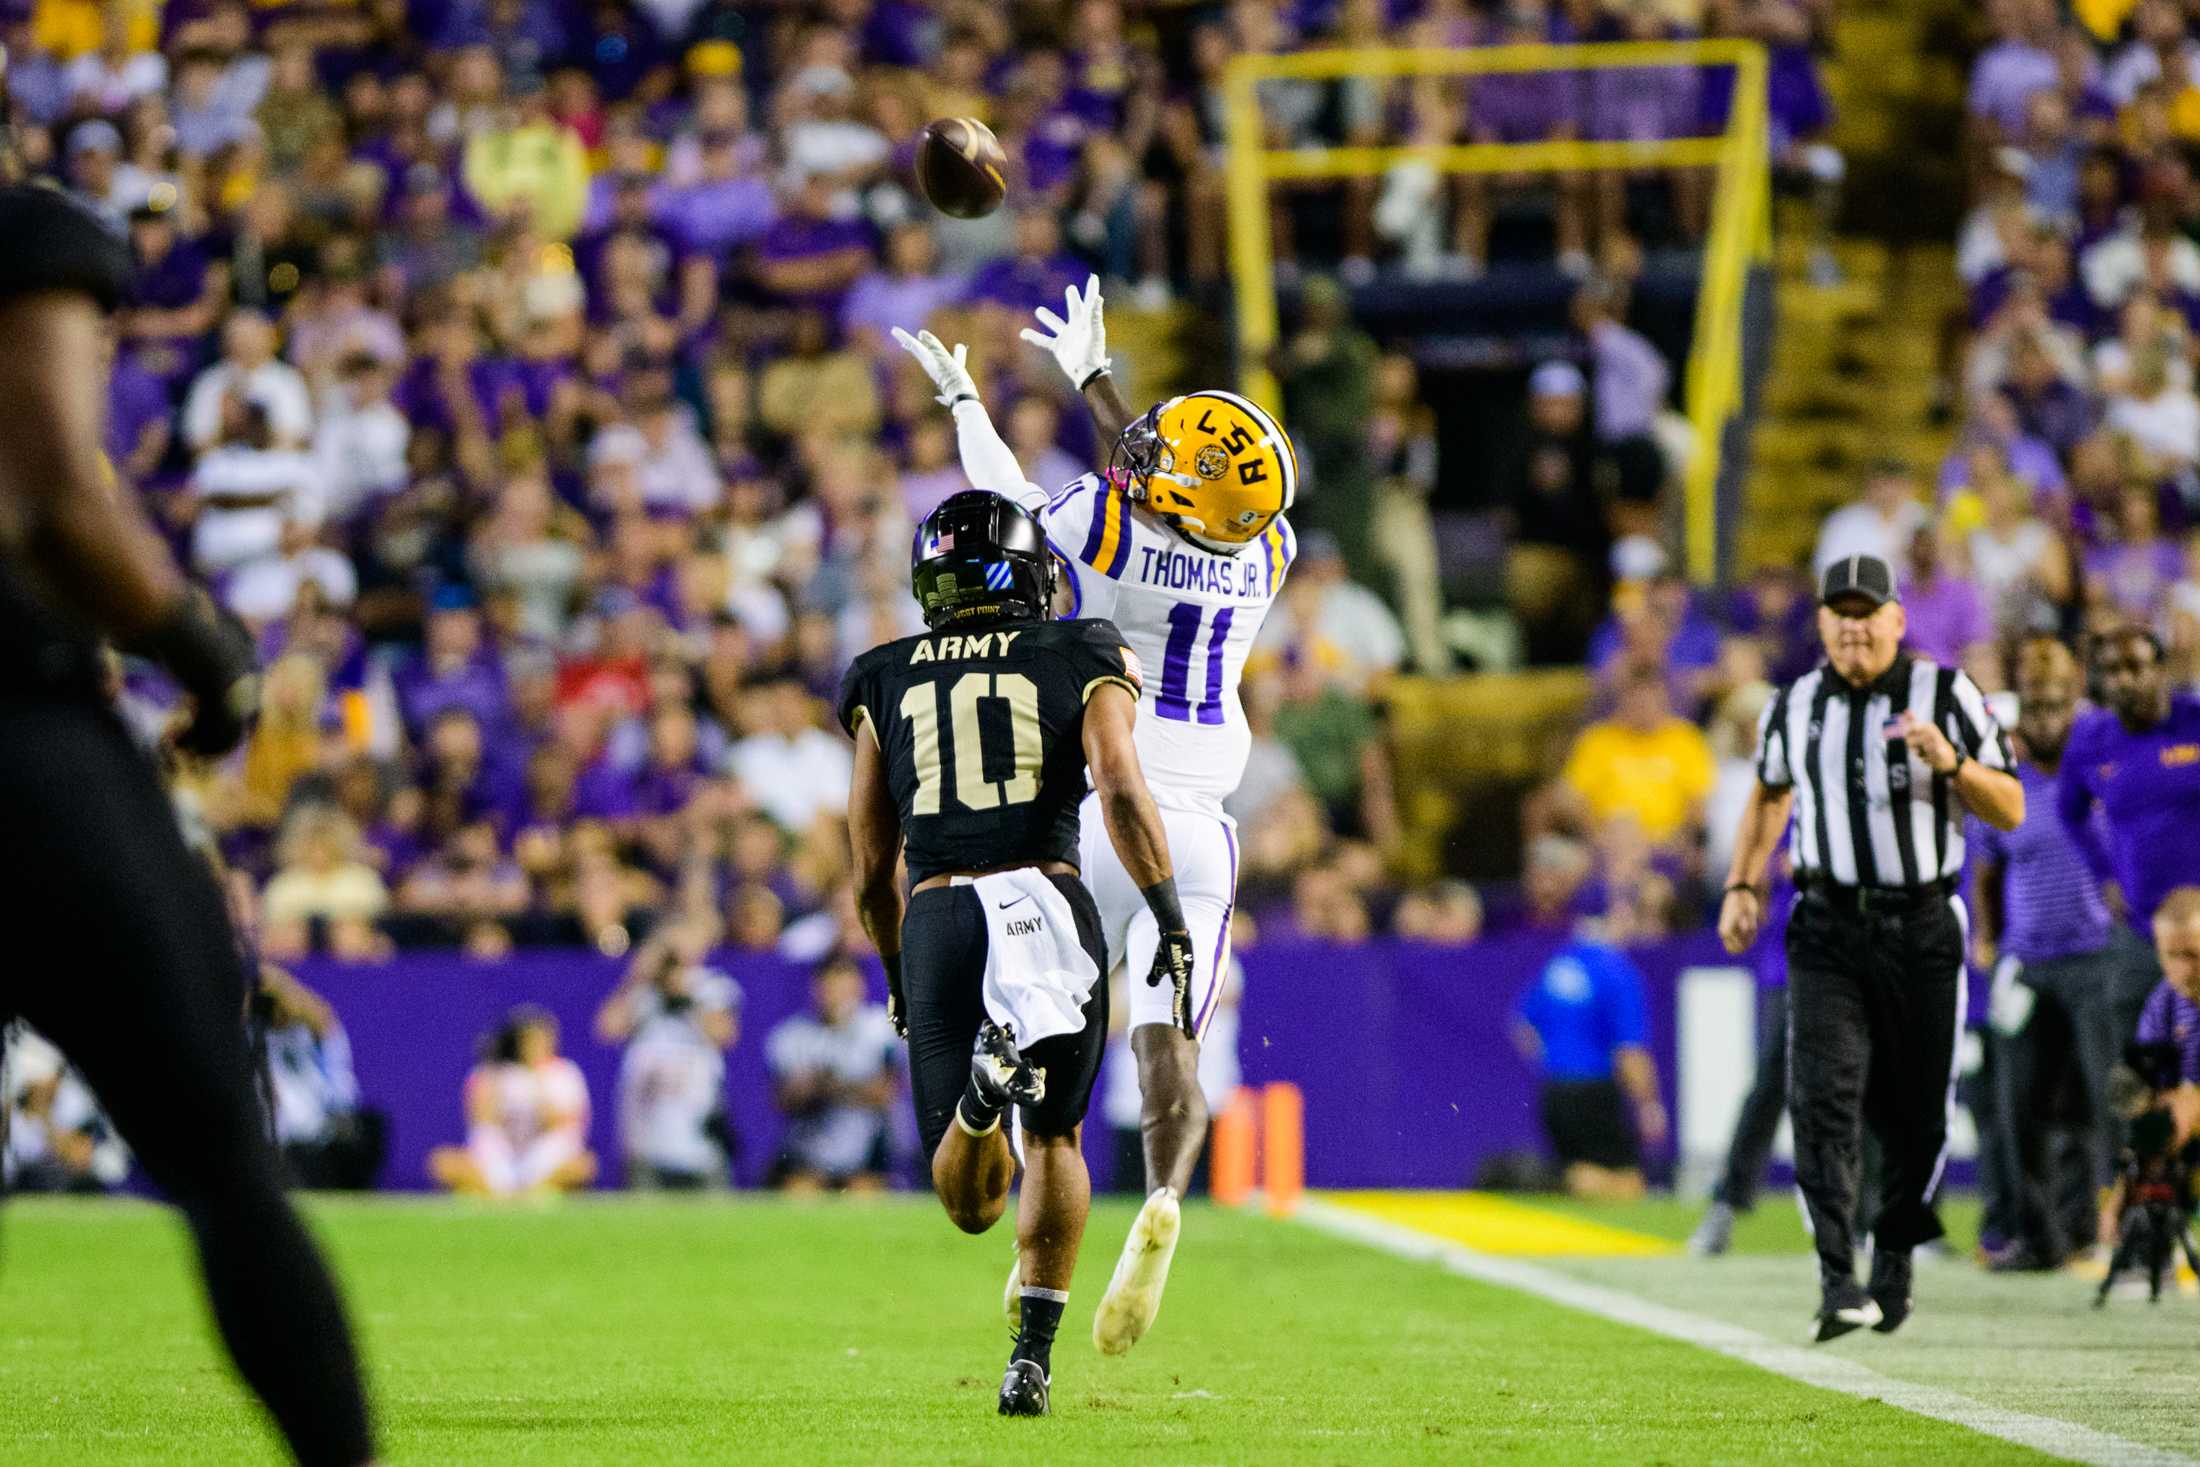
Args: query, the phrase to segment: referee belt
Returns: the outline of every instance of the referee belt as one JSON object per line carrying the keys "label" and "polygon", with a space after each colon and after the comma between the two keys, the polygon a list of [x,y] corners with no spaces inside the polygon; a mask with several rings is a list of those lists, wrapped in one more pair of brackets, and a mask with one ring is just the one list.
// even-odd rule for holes
{"label": "referee belt", "polygon": [[1845,885],[1818,877],[1799,883],[1805,896],[1822,901],[1838,910],[1868,914],[1909,914],[1943,902],[1956,891],[1956,881],[1947,878],[1915,886],[1899,887]]}

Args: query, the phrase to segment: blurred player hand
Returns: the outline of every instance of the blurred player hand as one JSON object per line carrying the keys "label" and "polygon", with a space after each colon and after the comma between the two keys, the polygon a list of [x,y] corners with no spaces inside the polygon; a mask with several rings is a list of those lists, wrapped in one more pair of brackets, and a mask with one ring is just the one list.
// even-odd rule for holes
{"label": "blurred player hand", "polygon": [[1191,1009],[1191,982],[1194,970],[1193,948],[1189,933],[1185,931],[1168,931],[1160,934],[1154,961],[1146,980],[1149,987],[1158,986],[1165,978],[1172,986],[1172,1017],[1175,1027],[1188,1038],[1197,1039],[1196,1018]]}
{"label": "blurred player hand", "polygon": [[967,344],[957,344],[951,351],[930,330],[923,330],[913,337],[902,328],[894,327],[891,333],[893,339],[916,359],[940,391],[936,400],[951,408],[960,400],[977,401],[979,396],[974,380],[967,368]]}
{"label": "blurred player hand", "polygon": [[1043,306],[1034,313],[1045,332],[1027,327],[1020,332],[1020,338],[1050,353],[1071,382],[1080,391],[1095,378],[1109,371],[1102,303],[1097,275],[1089,275],[1082,294],[1074,284],[1065,290],[1065,312],[1060,318]]}
{"label": "blurred player hand", "polygon": [[1722,902],[1717,929],[1724,948],[1729,954],[1740,955],[1756,941],[1762,917],[1762,898],[1755,890],[1738,888],[1727,893]]}

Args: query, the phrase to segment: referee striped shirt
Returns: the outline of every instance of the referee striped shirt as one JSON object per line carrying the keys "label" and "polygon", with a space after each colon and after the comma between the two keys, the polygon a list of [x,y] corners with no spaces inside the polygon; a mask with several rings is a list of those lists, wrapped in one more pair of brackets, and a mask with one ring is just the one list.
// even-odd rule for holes
{"label": "referee striped shirt", "polygon": [[1933,771],[1893,731],[1905,710],[1940,727],[1956,747],[1989,769],[2013,769],[2010,745],[1975,684],[1964,672],[1904,652],[1872,685],[1856,688],[1825,664],[1782,689],[1765,710],[1759,729],[1758,778],[1769,790],[1794,790],[1792,845],[1798,876],[1854,887],[1916,887],[1959,876],[1965,860],[1964,809],[1953,793],[1951,776]]}

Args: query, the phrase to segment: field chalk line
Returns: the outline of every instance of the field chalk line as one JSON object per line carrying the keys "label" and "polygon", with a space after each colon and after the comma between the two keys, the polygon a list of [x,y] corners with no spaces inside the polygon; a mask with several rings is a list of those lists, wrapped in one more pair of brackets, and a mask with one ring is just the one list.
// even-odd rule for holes
{"label": "field chalk line", "polygon": [[1879,1374],[1847,1357],[1800,1345],[1782,1344],[1742,1327],[1668,1307],[1520,1260],[1489,1255],[1312,1197],[1300,1200],[1294,1217],[1316,1229],[1489,1284],[1524,1292],[1561,1305],[1727,1355],[1786,1378],[1862,1399],[1872,1400],[2091,1467],[2200,1467],[2192,1458],[2070,1422],[1992,1406],[1947,1390],[1906,1382]]}

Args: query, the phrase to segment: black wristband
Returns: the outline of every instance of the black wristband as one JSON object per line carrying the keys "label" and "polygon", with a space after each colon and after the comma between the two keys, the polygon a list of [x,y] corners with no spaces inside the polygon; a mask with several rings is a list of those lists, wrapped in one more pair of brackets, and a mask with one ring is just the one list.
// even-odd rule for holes
{"label": "black wristband", "polygon": [[1140,893],[1163,932],[1186,931],[1187,925],[1172,875],[1142,889]]}
{"label": "black wristband", "polygon": [[255,672],[254,651],[249,634],[232,620],[224,618],[204,594],[192,588],[178,597],[162,620],[124,650],[159,661],[187,691],[200,698],[226,699],[232,688]]}
{"label": "black wristband", "polygon": [[1090,387],[1094,382],[1111,375],[1111,369],[1104,364],[1078,383],[1078,391],[1081,393]]}
{"label": "black wristband", "polygon": [[1743,882],[1741,883],[1730,883],[1724,889],[1723,895],[1731,895],[1741,892],[1746,892],[1762,900],[1762,895],[1757,886],[1751,883]]}

